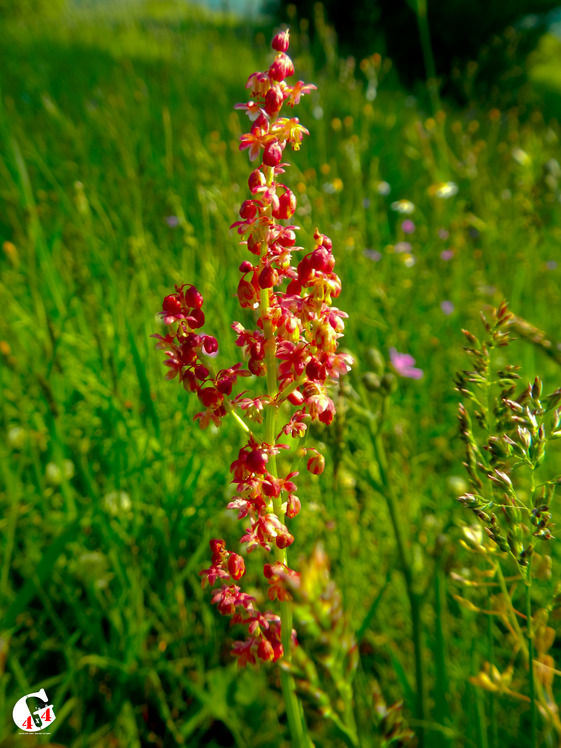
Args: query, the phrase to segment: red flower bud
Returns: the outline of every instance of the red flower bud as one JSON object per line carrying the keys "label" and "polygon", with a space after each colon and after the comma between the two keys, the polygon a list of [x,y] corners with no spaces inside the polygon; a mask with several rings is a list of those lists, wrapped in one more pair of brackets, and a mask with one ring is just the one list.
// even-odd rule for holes
{"label": "red flower bud", "polygon": [[303,285],[307,283],[310,279],[313,271],[311,264],[310,255],[306,255],[299,263],[297,267],[298,276],[298,280],[299,284]]}
{"label": "red flower bud", "polygon": [[203,336],[202,341],[202,347],[205,354],[210,356],[218,352],[218,343],[216,339],[212,336]]}
{"label": "red flower bud", "polygon": [[277,239],[277,243],[281,246],[286,248],[294,246],[296,241],[296,235],[294,231],[289,229],[282,230]]}
{"label": "red flower bud", "polygon": [[275,286],[279,282],[279,277],[278,273],[276,269],[270,265],[266,265],[261,272],[258,279],[259,285],[262,289],[271,288]]}
{"label": "red flower bud", "polygon": [[195,392],[197,391],[199,386],[195,375],[190,370],[185,370],[182,375],[183,386],[186,391]]}
{"label": "red flower bud", "polygon": [[210,547],[213,554],[219,554],[225,547],[225,541],[220,539],[211,539],[209,542]]}
{"label": "red flower bud", "polygon": [[277,210],[273,209],[273,216],[278,219],[287,219],[294,215],[297,203],[296,198],[293,192],[287,188],[285,191],[279,198],[279,204]]}
{"label": "red flower bud", "polygon": [[258,302],[258,296],[253,284],[242,278],[239,283],[237,293],[240,305],[244,308],[253,308]]}
{"label": "red flower bud", "polygon": [[279,496],[281,491],[281,484],[274,476],[270,475],[262,482],[262,490],[264,495],[270,498],[273,497],[275,498]]}
{"label": "red flower bud", "polygon": [[169,295],[164,298],[162,307],[163,311],[168,314],[173,315],[178,314],[181,310],[181,303],[177,295]]}
{"label": "red flower bud", "polygon": [[205,316],[201,309],[195,307],[191,313],[186,319],[187,324],[192,328],[197,329],[203,326],[205,321]]}
{"label": "red flower bud", "polygon": [[235,580],[239,580],[245,573],[245,563],[243,558],[239,555],[233,552],[231,552],[228,561],[228,570],[231,577]]}
{"label": "red flower bud", "polygon": [[266,474],[266,466],[269,456],[260,450],[256,449],[248,452],[246,459],[246,464],[249,470],[258,474]]}
{"label": "red flower bud", "polygon": [[316,359],[312,358],[306,367],[306,373],[309,379],[314,380],[325,381],[326,375],[326,367]]}
{"label": "red flower bud", "polygon": [[265,366],[261,359],[250,358],[248,362],[248,369],[253,375],[258,376],[264,376],[266,372]]}
{"label": "red flower bud", "polygon": [[203,365],[200,364],[195,367],[194,371],[196,378],[202,381],[203,381],[207,378],[209,374],[209,370]]}
{"label": "red flower bud", "polygon": [[286,294],[290,296],[291,295],[301,296],[302,287],[301,283],[296,280],[292,280],[288,285],[286,290]]}
{"label": "red flower bud", "polygon": [[188,308],[193,309],[199,309],[202,307],[204,299],[201,293],[197,290],[195,286],[190,286],[184,293],[185,303]]}
{"label": "red flower bud", "polygon": [[256,240],[251,233],[248,238],[248,250],[254,254],[259,256],[261,252],[262,242]]}
{"label": "red flower bud", "polygon": [[265,578],[270,579],[274,576],[274,571],[272,565],[268,563],[265,563],[263,569],[263,573]]}
{"label": "red flower bud", "polygon": [[181,343],[180,350],[180,355],[182,363],[186,366],[196,365],[197,360],[197,356],[195,347],[190,344],[188,340],[186,340]]}
{"label": "red flower bud", "polygon": [[329,250],[333,249],[332,248],[332,240],[327,236],[321,233],[316,229],[314,234],[314,238],[317,244],[324,247]]}
{"label": "red flower bud", "polygon": [[200,390],[198,394],[200,400],[205,407],[209,408],[213,408],[222,403],[223,397],[215,388],[211,387],[207,387]]}
{"label": "red flower bud", "polygon": [[289,519],[297,516],[300,511],[301,507],[301,503],[298,497],[292,494],[288,496],[286,515]]}
{"label": "red flower bud", "polygon": [[282,52],[286,52],[289,47],[289,31],[288,29],[284,31],[277,34],[273,39],[272,43],[272,47],[275,51]]}
{"label": "red flower bud", "polygon": [[319,414],[318,418],[320,422],[325,423],[323,424],[328,425],[332,423],[334,415],[334,410],[327,408]]}
{"label": "red flower bud", "polygon": [[288,317],[284,322],[284,327],[288,335],[294,334],[299,328],[298,320],[293,317]]}
{"label": "red flower bud", "polygon": [[260,659],[264,661],[270,661],[274,659],[274,649],[270,642],[264,637],[260,639],[257,650],[257,654]]}
{"label": "red flower bud", "polygon": [[270,204],[271,206],[271,211],[274,218],[276,216],[274,215],[278,212],[279,206],[279,197],[275,191],[271,196]]}
{"label": "red flower bud", "polygon": [[250,175],[248,181],[248,185],[250,190],[253,195],[262,187],[266,186],[266,178],[262,171],[256,168]]}
{"label": "red flower bud", "polygon": [[289,546],[294,542],[294,536],[287,531],[285,534],[279,535],[275,538],[275,543],[278,548],[281,549],[287,548]]}
{"label": "red flower bud", "polygon": [[233,387],[233,378],[226,376],[219,379],[216,383],[216,387],[219,392],[224,395],[228,396],[231,394]]}
{"label": "red flower bud", "polygon": [[240,264],[239,271],[244,274],[253,270],[254,268],[252,264],[248,260],[244,261]]}
{"label": "red flower bud", "polygon": [[268,144],[265,148],[263,156],[263,163],[268,166],[273,167],[277,166],[281,162],[282,158],[283,150],[278,140],[275,140]]}
{"label": "red flower bud", "polygon": [[258,212],[258,207],[255,201],[251,200],[247,200],[242,203],[240,208],[239,215],[244,219],[251,220],[255,218]]}
{"label": "red flower bud", "polygon": [[182,343],[182,348],[196,348],[201,345],[201,338],[198,334],[194,333],[189,333],[184,339]]}
{"label": "red flower bud", "polygon": [[259,130],[266,134],[269,130],[269,120],[262,111],[252,124],[251,131],[253,134],[257,130]]}
{"label": "red flower bud", "polygon": [[284,98],[282,92],[278,86],[271,87],[265,96],[265,111],[272,116],[278,113],[282,107]]}
{"label": "red flower bud", "polygon": [[287,398],[292,405],[298,406],[302,404],[304,400],[303,394],[297,390],[289,394]]}
{"label": "red flower bud", "polygon": [[291,59],[287,55],[282,52],[280,52],[276,57],[268,70],[270,79],[278,82],[282,81],[286,78],[292,76],[294,73],[294,66]]}
{"label": "red flower bud", "polygon": [[318,452],[314,450],[315,453],[313,455],[307,462],[307,468],[312,474],[317,475],[321,474],[324,470],[325,466],[325,458]]}
{"label": "red flower bud", "polygon": [[323,273],[330,273],[335,264],[335,259],[332,254],[328,249],[322,247],[317,249],[316,249],[310,254],[309,258],[310,266],[314,269]]}

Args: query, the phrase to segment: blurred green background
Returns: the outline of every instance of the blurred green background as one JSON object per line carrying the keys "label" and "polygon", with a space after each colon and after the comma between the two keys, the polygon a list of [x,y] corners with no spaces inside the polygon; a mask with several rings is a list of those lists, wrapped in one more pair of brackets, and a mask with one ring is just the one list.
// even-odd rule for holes
{"label": "blurred green background", "polygon": [[[202,432],[191,420],[198,407],[186,393],[166,381],[150,335],[163,327],[155,316],[174,283],[195,282],[205,297],[206,331],[219,337],[224,367],[239,359],[229,326],[234,319],[250,326],[251,316],[236,304],[237,269],[245,254],[230,226],[247,194],[248,159],[237,146],[248,124],[232,106],[245,99],[247,75],[269,65],[272,30],[285,18],[290,24],[296,76],[319,87],[295,112],[310,132],[286,178],[298,197],[299,242],[311,249],[315,226],[332,237],[344,291],[338,304],[350,314],[344,345],[357,358],[348,397],[367,398],[360,377],[372,368],[368,349],[408,351],[425,374],[418,382],[400,379],[384,428],[391,470],[416,568],[426,576],[424,621],[429,706],[429,746],[482,746],[489,701],[468,680],[485,661],[485,622],[456,602],[450,572],[467,564],[458,540],[465,517],[454,498],[464,490],[452,374],[464,365],[461,327],[477,330],[479,310],[506,297],[515,313],[544,329],[554,343],[561,338],[560,147],[561,42],[555,34],[555,14],[527,20],[529,5],[485,25],[471,3],[430,4],[424,28],[405,2],[384,27],[385,3],[377,3],[372,35],[363,33],[366,23],[340,24],[332,6],[282,6],[242,17],[180,2],[78,3],[0,0],[0,359],[0,734],[2,747],[20,744],[10,712],[20,696],[44,687],[57,708],[49,743],[70,746],[288,746],[275,674],[236,670],[229,653],[233,635],[200,588],[198,570],[207,565],[209,537],[238,538],[235,518],[224,508],[230,494],[228,468],[242,442],[233,427]],[[323,540],[363,655],[355,686],[357,720],[366,745],[374,745],[371,684],[378,679],[389,702],[403,698],[406,716],[414,710],[409,615],[385,506],[368,482],[371,436],[369,424],[350,407],[335,429],[312,434],[327,450],[328,468],[322,477],[300,476],[301,515],[292,523],[296,557]],[[540,372],[550,390],[560,385],[559,364],[532,346],[517,344],[513,354],[529,378]],[[469,10],[478,43],[453,55],[439,27],[455,11]],[[528,714],[506,698],[497,706],[504,745],[524,746]],[[342,745],[340,736],[314,717],[318,746]],[[439,86],[424,84],[431,54]],[[435,29],[429,53],[421,44],[422,28]],[[414,212],[404,216],[393,203],[408,200]],[[47,745],[46,738],[27,738],[26,745]],[[548,15],[555,7],[545,2],[535,10]],[[403,37],[403,56],[395,46],[395,34]]]}

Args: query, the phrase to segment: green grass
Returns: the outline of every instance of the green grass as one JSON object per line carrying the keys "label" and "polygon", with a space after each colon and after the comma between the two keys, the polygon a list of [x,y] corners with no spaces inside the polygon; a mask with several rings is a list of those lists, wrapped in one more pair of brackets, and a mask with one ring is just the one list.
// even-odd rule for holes
{"label": "green grass", "polygon": [[[209,537],[238,537],[235,522],[224,510],[228,494],[228,468],[242,442],[234,427],[203,432],[191,421],[198,404],[166,381],[150,335],[161,328],[154,316],[174,283],[196,282],[206,299],[207,328],[220,339],[223,364],[238,360],[229,323],[250,318],[236,306],[237,268],[244,254],[230,226],[245,195],[249,164],[237,141],[246,124],[232,106],[245,98],[245,78],[268,62],[265,31],[166,2],[131,13],[72,14],[60,22],[27,27],[6,24],[0,43],[0,273],[0,390],[0,652],[0,736],[14,735],[11,710],[19,697],[44,686],[58,709],[50,740],[69,746],[286,746],[280,695],[272,674],[236,670],[228,653],[232,635],[200,588],[198,572],[208,560]],[[382,79],[376,100],[366,101],[364,75],[345,66],[316,70],[304,35],[293,34],[297,75],[318,85],[319,91],[302,102],[298,116],[311,131],[286,178],[299,197],[300,241],[310,248],[315,226],[332,237],[344,290],[338,304],[350,314],[344,345],[357,359],[339,432],[314,430],[313,437],[328,446],[328,468],[320,479],[301,477],[302,513],[295,524],[297,555],[323,540],[363,655],[356,680],[356,716],[364,747],[375,743],[371,680],[378,678],[388,704],[404,698],[404,713],[415,729],[416,687],[409,607],[386,502],[374,489],[380,480],[371,417],[379,402],[362,387],[370,347],[411,352],[426,375],[419,381],[400,379],[382,428],[389,475],[421,608],[426,702],[426,746],[529,746],[529,711],[514,701],[479,690],[469,682],[493,652],[505,668],[513,655],[504,629],[458,604],[452,577],[472,561],[460,545],[461,526],[472,519],[455,501],[463,469],[452,377],[465,363],[461,327],[477,330],[479,310],[506,297],[513,311],[558,339],[561,326],[560,179],[552,180],[550,159],[558,158],[561,129],[532,111],[487,111],[474,102],[466,112],[447,108],[433,120],[421,103]],[[518,344],[512,348],[528,379],[540,372],[549,391],[560,385],[560,367],[534,347]],[[406,238],[391,203],[401,198],[413,201],[415,233]],[[343,744],[319,719],[314,721],[318,747]],[[458,194],[445,200],[434,195],[434,186],[449,179],[458,184]],[[408,239],[411,253],[395,252],[395,243]],[[392,185],[389,197],[378,193],[380,180]],[[523,666],[517,663],[517,683],[524,692]],[[444,299],[455,304],[449,317],[440,308]],[[382,253],[377,263],[363,253],[366,248]],[[178,216],[179,226],[168,226],[165,216]],[[553,543],[554,569],[560,554]]]}

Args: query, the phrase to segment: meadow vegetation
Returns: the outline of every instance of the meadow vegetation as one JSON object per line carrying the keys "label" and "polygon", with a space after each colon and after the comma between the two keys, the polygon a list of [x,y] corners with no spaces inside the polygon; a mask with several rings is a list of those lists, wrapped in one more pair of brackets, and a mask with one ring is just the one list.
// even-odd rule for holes
{"label": "meadow vegetation", "polygon": [[[234,424],[203,431],[191,420],[199,407],[187,393],[166,383],[151,333],[164,331],[156,314],[175,283],[195,283],[205,298],[208,332],[219,336],[225,361],[239,360],[229,321],[241,318],[235,294],[243,251],[231,226],[247,193],[248,160],[238,145],[246,124],[232,106],[244,100],[247,75],[269,66],[272,25],[257,26],[180,4],[153,2],[129,10],[77,11],[35,23],[4,22],[0,43],[0,425],[0,739],[13,740],[12,707],[20,696],[43,686],[58,709],[50,740],[65,746],[287,746],[289,741],[277,674],[272,668],[238,670],[230,654],[233,635],[199,585],[210,538],[236,534],[234,513],[223,510],[229,498],[229,467],[243,442]],[[333,34],[327,27],[311,41],[305,23],[293,22],[291,52],[300,78],[319,87],[300,104],[298,116],[310,132],[286,178],[298,198],[299,241],[311,245],[316,225],[330,236],[344,288],[339,305],[349,313],[343,345],[357,363],[334,396],[339,411],[333,429],[313,428],[312,438],[326,447],[326,472],[299,476],[302,511],[291,526],[307,556],[321,541],[361,656],[354,682],[354,709],[360,745],[392,745],[394,725],[413,731],[427,748],[559,746],[561,731],[557,714],[559,653],[555,633],[561,614],[558,541],[537,538],[529,594],[515,553],[483,539],[478,518],[456,499],[472,490],[474,476],[465,471],[467,427],[458,421],[458,371],[471,368],[461,328],[496,341],[507,313],[491,311],[508,301],[510,346],[492,351],[491,373],[520,364],[520,389],[540,375],[544,389],[531,392],[532,408],[561,386],[561,128],[533,87],[517,92],[518,105],[505,108],[475,98],[465,70],[467,106],[462,109],[398,87],[390,62],[374,50],[366,59],[338,59]],[[561,470],[559,443],[552,439],[543,462],[520,474],[519,501],[532,500],[535,470],[553,485]],[[311,698],[307,718],[316,746],[353,745],[352,739],[317,712]],[[537,47],[534,78],[543,87],[546,77],[553,41]],[[395,352],[411,354],[424,376],[415,379],[400,364]],[[482,445],[497,425],[487,422],[472,439]],[[544,419],[548,433],[555,432],[554,399]],[[520,525],[512,537],[528,545],[531,532]],[[541,664],[528,671],[528,640]],[[493,383],[488,383],[486,406],[493,413]],[[484,311],[492,329],[486,333],[479,312]],[[555,521],[558,498],[548,505]]]}

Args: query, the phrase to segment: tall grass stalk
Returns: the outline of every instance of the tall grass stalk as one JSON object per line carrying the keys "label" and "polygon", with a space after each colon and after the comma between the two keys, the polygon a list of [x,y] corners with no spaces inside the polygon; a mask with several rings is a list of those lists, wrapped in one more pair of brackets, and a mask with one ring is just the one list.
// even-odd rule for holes
{"label": "tall grass stalk", "polygon": [[415,689],[415,716],[418,726],[416,733],[421,747],[424,743],[424,734],[426,714],[425,703],[425,688],[423,648],[423,631],[421,614],[422,596],[416,587],[416,583],[400,517],[399,507],[392,480],[389,475],[387,457],[380,430],[371,428],[371,436],[379,472],[380,483],[376,488],[386,503],[395,539],[399,562],[406,588],[411,614],[412,639],[414,652]]}

